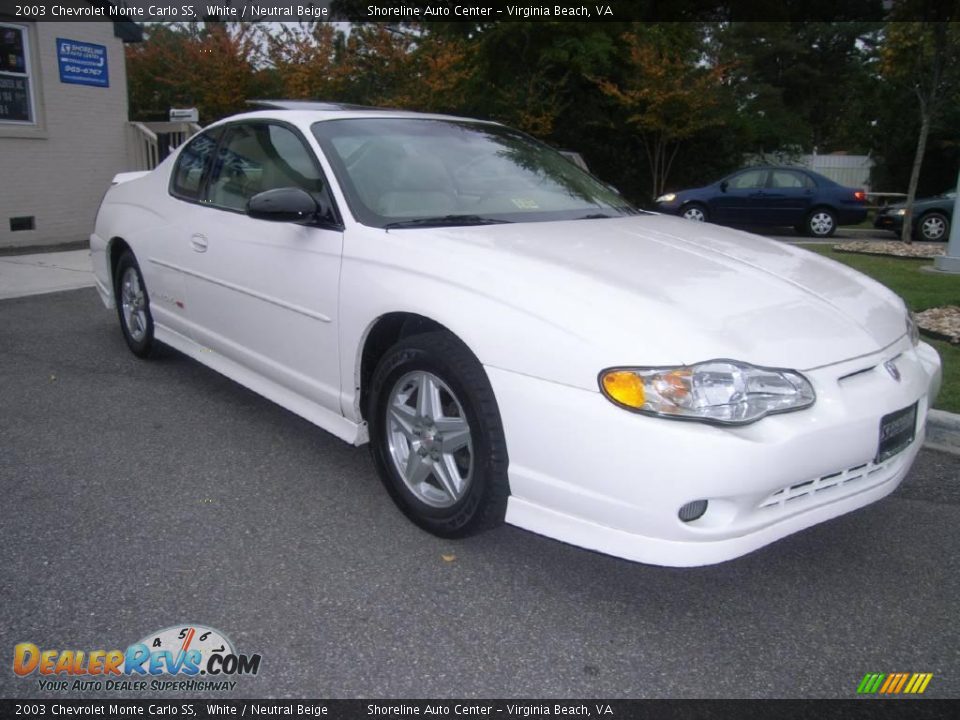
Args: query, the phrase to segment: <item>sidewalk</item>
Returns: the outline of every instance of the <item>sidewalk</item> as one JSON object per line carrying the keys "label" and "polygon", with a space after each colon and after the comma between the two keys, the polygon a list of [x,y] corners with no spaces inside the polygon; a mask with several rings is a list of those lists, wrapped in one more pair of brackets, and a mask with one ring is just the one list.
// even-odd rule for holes
{"label": "sidewalk", "polygon": [[0,299],[5,299],[95,286],[90,264],[89,249],[68,251],[7,256],[0,257]]}

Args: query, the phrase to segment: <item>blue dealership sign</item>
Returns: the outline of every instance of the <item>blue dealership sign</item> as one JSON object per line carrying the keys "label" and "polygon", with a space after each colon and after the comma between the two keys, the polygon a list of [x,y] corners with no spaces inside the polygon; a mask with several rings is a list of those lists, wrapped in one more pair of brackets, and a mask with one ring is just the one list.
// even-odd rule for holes
{"label": "blue dealership sign", "polygon": [[109,87],[109,78],[106,46],[61,38],[57,38],[57,54],[60,78],[61,82],[105,87]]}

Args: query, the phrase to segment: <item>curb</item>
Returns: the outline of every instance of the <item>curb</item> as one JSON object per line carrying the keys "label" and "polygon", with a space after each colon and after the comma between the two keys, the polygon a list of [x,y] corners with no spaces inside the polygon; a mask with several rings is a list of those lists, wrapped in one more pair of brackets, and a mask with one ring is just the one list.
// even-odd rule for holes
{"label": "curb", "polygon": [[924,445],[933,449],[960,456],[960,414],[951,413],[941,410],[931,409],[928,413],[926,428],[926,439]]}
{"label": "curb", "polygon": [[0,257],[17,256],[21,255],[58,252],[89,249],[89,240],[80,240],[46,244],[40,243],[34,244],[0,247]]}

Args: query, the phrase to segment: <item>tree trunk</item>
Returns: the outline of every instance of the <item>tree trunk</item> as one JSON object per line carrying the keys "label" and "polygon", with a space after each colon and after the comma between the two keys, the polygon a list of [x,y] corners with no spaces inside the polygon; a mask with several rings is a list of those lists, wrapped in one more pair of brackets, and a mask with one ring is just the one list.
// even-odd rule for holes
{"label": "tree trunk", "polygon": [[905,211],[901,233],[901,241],[907,244],[912,244],[912,219],[914,202],[931,122],[930,113],[923,107],[921,113],[921,126],[905,204]]}
{"label": "tree trunk", "polygon": [[943,63],[946,52],[947,36],[947,24],[942,22],[933,22],[932,27],[932,63],[928,87],[923,87],[922,83],[918,83],[916,90],[919,102],[921,117],[921,124],[916,153],[909,183],[901,234],[901,240],[908,245],[912,242],[912,227],[913,205],[931,122],[938,109],[938,101],[940,97]]}

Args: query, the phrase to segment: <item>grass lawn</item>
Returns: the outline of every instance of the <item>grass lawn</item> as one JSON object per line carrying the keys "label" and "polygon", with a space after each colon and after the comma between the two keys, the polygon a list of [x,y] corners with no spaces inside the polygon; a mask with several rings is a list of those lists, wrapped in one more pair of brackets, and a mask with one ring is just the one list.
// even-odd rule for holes
{"label": "grass lawn", "polygon": [[[960,277],[953,275],[940,275],[922,271],[921,267],[932,264],[929,259],[911,259],[835,252],[830,245],[803,245],[808,249],[845,264],[868,275],[887,286],[902,297],[913,311],[917,312],[934,307],[949,305],[960,305]],[[943,385],[934,407],[960,414],[960,347],[946,342],[924,338],[939,351],[943,366]]]}

